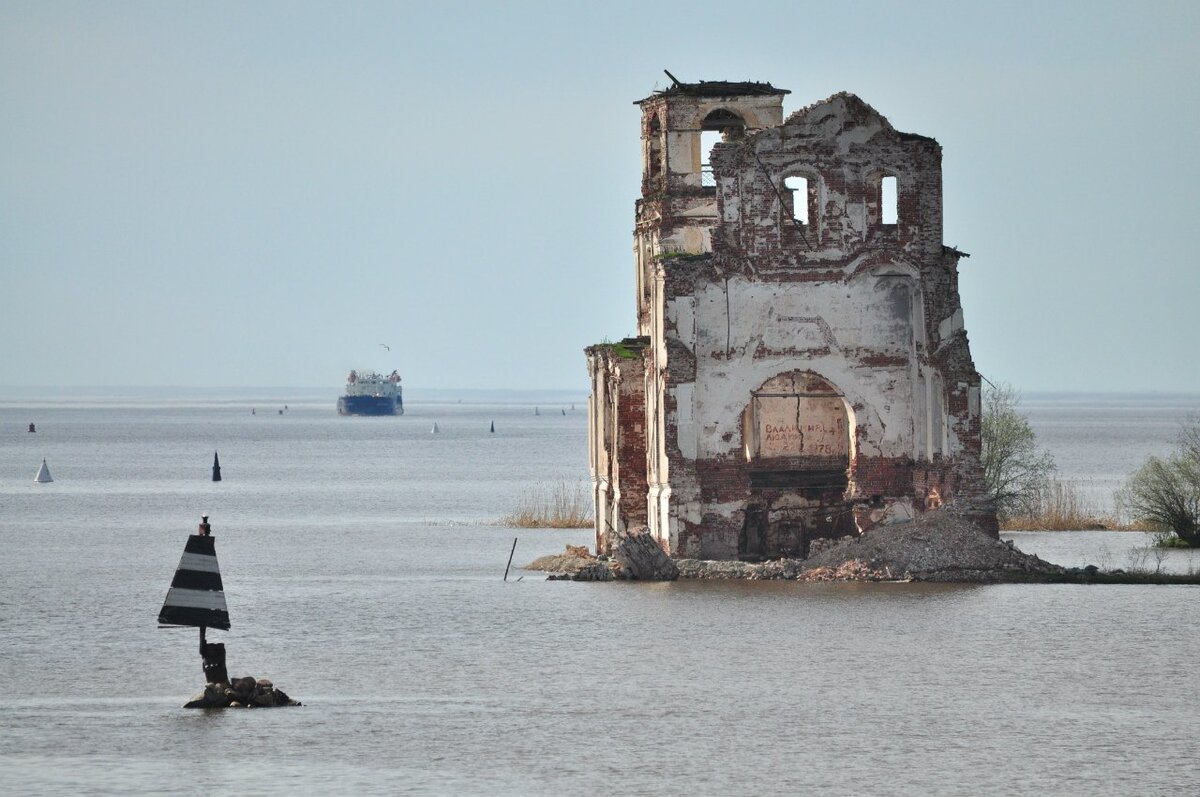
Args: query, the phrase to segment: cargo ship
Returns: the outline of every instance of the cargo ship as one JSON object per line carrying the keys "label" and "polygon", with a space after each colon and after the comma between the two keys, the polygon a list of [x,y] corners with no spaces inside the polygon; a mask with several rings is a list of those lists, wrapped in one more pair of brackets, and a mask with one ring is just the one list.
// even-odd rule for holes
{"label": "cargo ship", "polygon": [[340,416],[382,416],[404,414],[401,384],[401,378],[395,370],[387,377],[372,371],[360,372],[353,370],[348,375],[345,394],[337,400],[337,409]]}

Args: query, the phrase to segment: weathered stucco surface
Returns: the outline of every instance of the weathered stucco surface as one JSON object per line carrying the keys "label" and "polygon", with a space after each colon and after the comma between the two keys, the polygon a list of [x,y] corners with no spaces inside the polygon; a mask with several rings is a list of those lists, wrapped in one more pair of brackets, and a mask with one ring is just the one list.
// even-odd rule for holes
{"label": "weathered stucco surface", "polygon": [[[608,534],[644,523],[672,556],[723,559],[810,555],[830,541],[943,503],[980,497],[979,376],[970,357],[957,287],[958,251],[942,244],[940,146],[931,138],[895,131],[886,119],[852,94],[838,94],[782,119],[782,90],[757,82],[680,84],[642,100],[643,177],[634,241],[638,338],[588,348],[592,388],[590,440],[598,551],[606,550]],[[704,130],[722,131],[707,165],[700,144]],[[885,177],[895,181],[894,207],[886,207]]]}

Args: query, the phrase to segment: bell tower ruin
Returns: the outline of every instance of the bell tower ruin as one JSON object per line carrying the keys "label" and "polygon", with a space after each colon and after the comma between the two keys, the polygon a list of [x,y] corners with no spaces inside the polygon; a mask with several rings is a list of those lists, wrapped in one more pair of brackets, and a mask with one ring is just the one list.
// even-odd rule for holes
{"label": "bell tower ruin", "polygon": [[[931,138],[896,131],[880,114],[854,95],[841,93],[782,118],[784,90],[757,82],[678,82],[640,101],[643,172],[634,233],[637,337],[586,349],[593,390],[589,403],[589,454],[595,503],[597,551],[606,551],[610,532],[644,524],[671,556],[751,560],[782,556],[805,557],[836,539],[947,504],[974,505],[983,493],[980,453],[980,378],[971,361],[957,287],[957,263],[965,254],[942,243],[940,146]],[[994,531],[995,516],[975,510],[975,518]]]}

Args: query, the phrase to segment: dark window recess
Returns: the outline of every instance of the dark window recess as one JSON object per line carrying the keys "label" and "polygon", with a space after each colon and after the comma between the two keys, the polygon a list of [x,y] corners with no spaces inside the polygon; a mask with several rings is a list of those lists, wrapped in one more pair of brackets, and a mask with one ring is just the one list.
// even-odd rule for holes
{"label": "dark window recess", "polygon": [[752,489],[794,490],[799,489],[815,489],[822,490],[831,489],[844,490],[848,485],[848,475],[845,469],[837,470],[752,470],[749,475]]}

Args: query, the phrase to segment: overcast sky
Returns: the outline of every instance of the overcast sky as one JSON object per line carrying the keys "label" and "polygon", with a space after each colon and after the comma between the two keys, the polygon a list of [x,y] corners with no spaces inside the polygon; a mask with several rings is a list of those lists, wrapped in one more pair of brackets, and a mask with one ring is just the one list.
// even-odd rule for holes
{"label": "overcast sky", "polygon": [[766,80],[789,90],[784,113],[843,90],[857,93],[901,130],[937,137],[944,149],[945,241],[973,255],[960,266],[965,320],[977,366],[987,378],[1034,390],[1200,390],[1198,228],[1200,173],[1200,3],[730,2],[531,3],[2,2],[0,19],[0,385],[339,386],[350,367],[398,368],[408,387],[587,388],[583,346],[635,330],[631,230],[640,177],[637,100],[666,85],[664,66],[683,80]]}

